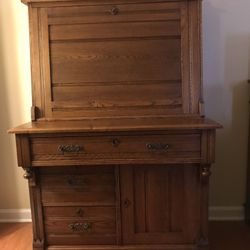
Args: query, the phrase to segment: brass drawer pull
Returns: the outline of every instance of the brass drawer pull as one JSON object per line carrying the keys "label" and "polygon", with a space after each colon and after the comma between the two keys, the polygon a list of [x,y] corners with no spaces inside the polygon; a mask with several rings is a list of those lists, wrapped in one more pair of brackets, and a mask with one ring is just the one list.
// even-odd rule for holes
{"label": "brass drawer pull", "polygon": [[112,7],[111,11],[110,11],[112,15],[117,15],[119,13],[119,9],[116,7]]}
{"label": "brass drawer pull", "polygon": [[81,223],[75,222],[70,224],[68,225],[70,226],[68,226],[72,232],[88,232],[92,227],[92,223],[87,222],[85,223]]}
{"label": "brass drawer pull", "polygon": [[84,213],[84,210],[81,208],[80,208],[76,210],[76,214],[80,217],[83,217]]}
{"label": "brass drawer pull", "polygon": [[113,139],[112,144],[114,147],[118,147],[120,145],[121,141],[120,140],[116,138],[117,139]]}
{"label": "brass drawer pull", "polygon": [[58,147],[58,151],[61,153],[78,153],[84,151],[84,147],[79,145],[59,145]]}
{"label": "brass drawer pull", "polygon": [[169,144],[159,143],[148,143],[147,145],[146,143],[146,148],[147,146],[148,150],[158,152],[156,151],[163,152],[167,151],[168,148],[169,150]]}

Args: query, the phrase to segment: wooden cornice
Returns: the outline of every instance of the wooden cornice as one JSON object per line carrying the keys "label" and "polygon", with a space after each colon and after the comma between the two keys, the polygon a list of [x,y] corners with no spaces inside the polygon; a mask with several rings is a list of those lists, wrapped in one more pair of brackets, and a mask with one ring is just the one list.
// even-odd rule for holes
{"label": "wooden cornice", "polygon": [[[85,1],[83,0],[21,0],[21,2],[27,5],[27,4],[32,3],[46,3],[61,2],[72,2],[81,1]],[[167,1],[174,1],[178,2],[179,1],[183,1],[181,0],[164,0]],[[193,0],[187,0],[190,1],[195,1]],[[195,0],[198,1],[203,1],[201,0]]]}

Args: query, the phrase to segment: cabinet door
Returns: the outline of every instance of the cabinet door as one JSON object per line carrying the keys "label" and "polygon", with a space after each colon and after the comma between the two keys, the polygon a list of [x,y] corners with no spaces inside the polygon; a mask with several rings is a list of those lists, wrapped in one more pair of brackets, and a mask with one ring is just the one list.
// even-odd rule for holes
{"label": "cabinet door", "polygon": [[200,188],[199,167],[195,166],[184,166],[177,165],[173,166],[134,166],[121,168],[121,185],[122,207],[122,221],[123,243],[130,244],[171,244],[194,243],[198,236],[200,215]]}

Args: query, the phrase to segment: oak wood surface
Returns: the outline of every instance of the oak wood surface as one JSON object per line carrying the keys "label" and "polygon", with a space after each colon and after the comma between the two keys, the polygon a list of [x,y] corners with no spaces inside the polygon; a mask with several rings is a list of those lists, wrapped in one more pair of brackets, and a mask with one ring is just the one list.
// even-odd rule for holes
{"label": "oak wood surface", "polygon": [[58,249],[169,250],[208,249],[208,194],[210,169],[215,157],[215,129],[222,127],[217,123],[203,117],[201,50],[201,1],[197,0],[80,0],[23,0],[29,5],[32,73],[32,122],[20,126],[8,132],[16,134],[17,144],[18,165],[23,167],[25,171],[24,177],[28,179],[33,223],[33,250]]}
{"label": "oak wood surface", "polygon": [[39,122],[33,122],[25,124],[9,130],[9,133],[22,134],[52,133],[73,132],[86,132],[129,131],[164,130],[174,130],[197,129],[203,130],[210,129],[217,129],[222,127],[221,125],[211,120],[197,117],[196,118],[182,117],[175,117],[171,118],[167,117],[159,117],[143,118],[137,117],[139,118],[107,119],[89,119],[73,121],[61,121]]}
{"label": "oak wood surface", "polygon": [[[225,222],[210,222],[210,243],[211,245],[210,250],[248,250],[250,243],[250,228],[243,222]],[[32,227],[31,223],[0,223],[0,250],[32,250]],[[88,250],[92,248],[86,247],[80,247],[72,246],[67,248],[67,250]],[[102,248],[102,250],[116,250],[116,247],[107,246]],[[58,250],[66,250],[66,247],[52,247],[49,249]],[[119,250],[128,250],[129,248],[124,247]],[[160,250],[164,249],[164,247],[154,248],[155,249]],[[92,250],[101,250],[101,248],[96,247]],[[149,247],[142,246],[145,249],[153,249]],[[137,248],[141,250],[143,248]],[[185,248],[185,250],[190,248]]]}

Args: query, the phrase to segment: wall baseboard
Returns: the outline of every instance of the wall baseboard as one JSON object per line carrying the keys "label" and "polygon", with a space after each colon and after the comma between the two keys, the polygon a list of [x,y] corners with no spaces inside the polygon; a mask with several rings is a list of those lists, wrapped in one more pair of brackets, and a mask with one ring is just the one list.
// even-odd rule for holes
{"label": "wall baseboard", "polygon": [[209,210],[209,220],[212,221],[243,221],[245,218],[245,213],[244,208],[243,206],[235,207],[226,207],[222,206],[224,207],[210,207]]}
{"label": "wall baseboard", "polygon": [[29,209],[0,209],[0,222],[31,222],[31,210]]}
{"label": "wall baseboard", "polygon": [[[212,221],[243,221],[244,219],[244,208],[243,206],[241,207],[210,207],[209,210],[209,220]],[[30,209],[0,209],[0,222],[31,222],[31,213]]]}

